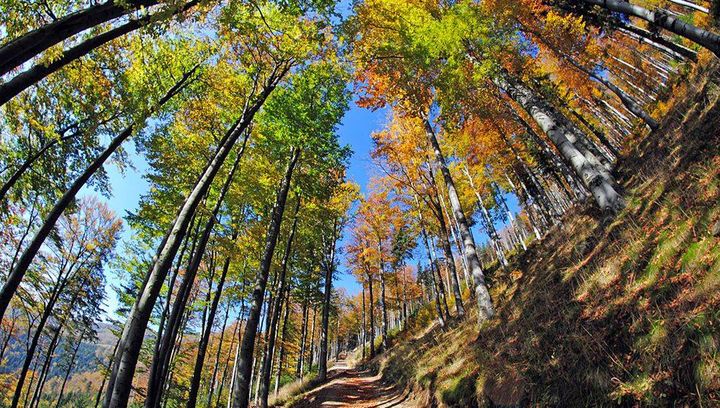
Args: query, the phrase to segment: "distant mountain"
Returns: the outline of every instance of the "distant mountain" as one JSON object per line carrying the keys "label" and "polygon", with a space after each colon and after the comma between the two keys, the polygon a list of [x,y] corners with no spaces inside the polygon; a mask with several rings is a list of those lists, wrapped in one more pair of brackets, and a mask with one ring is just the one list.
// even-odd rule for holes
{"label": "distant mountain", "polygon": [[[117,338],[112,332],[110,324],[100,323],[97,329],[97,339],[92,342],[84,342],[80,345],[72,374],[98,372],[100,362],[105,361],[114,349]],[[21,369],[26,355],[27,333],[11,339],[0,366],[0,374],[6,374]],[[63,362],[67,350],[71,350],[74,345],[65,344],[63,339],[55,350],[52,366],[48,378],[65,375],[65,366]],[[36,359],[44,355],[46,345],[41,345],[36,353]]]}

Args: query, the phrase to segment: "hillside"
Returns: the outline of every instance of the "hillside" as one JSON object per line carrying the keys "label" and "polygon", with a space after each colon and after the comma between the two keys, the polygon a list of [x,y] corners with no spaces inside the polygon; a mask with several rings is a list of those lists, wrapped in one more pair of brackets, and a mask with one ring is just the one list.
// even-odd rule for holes
{"label": "hillside", "polygon": [[[603,226],[591,205],[574,209],[543,240],[534,242],[525,253],[511,259],[509,270],[495,269],[489,272],[491,294],[497,305],[497,317],[484,324],[478,335],[475,308],[466,320],[452,322],[446,330],[430,324],[434,311],[433,305],[425,305],[408,330],[398,335],[390,352],[368,363],[367,367],[382,371],[382,383],[401,384],[410,392],[403,401],[408,406],[482,407],[487,406],[717,406],[720,402],[720,224],[720,132],[720,77],[717,64],[690,74],[685,96],[674,101],[659,131],[628,140],[616,172],[627,197],[625,209],[611,222]],[[317,396],[312,391],[296,405],[305,407],[309,398]]]}

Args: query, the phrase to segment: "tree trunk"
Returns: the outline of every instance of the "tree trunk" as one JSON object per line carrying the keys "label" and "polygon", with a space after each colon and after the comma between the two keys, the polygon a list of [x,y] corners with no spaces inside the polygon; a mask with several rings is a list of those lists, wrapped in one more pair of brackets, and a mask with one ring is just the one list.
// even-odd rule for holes
{"label": "tree trunk", "polygon": [[372,281],[372,277],[368,269],[367,274],[369,286],[369,310],[370,344],[370,359],[375,358],[375,347],[374,343],[375,337],[375,328],[374,311],[373,288]]}
{"label": "tree trunk", "polygon": [[[202,336],[198,345],[198,351],[193,373],[188,399],[186,406],[189,408],[194,408],[196,404],[205,356],[212,331],[213,323],[226,277],[232,257],[228,256],[225,260],[214,298],[213,299]],[[233,233],[232,241],[234,242],[238,233]]]}
{"label": "tree trunk", "polygon": [[[91,164],[71,185],[53,207],[13,268],[0,292],[0,322],[3,317],[11,299],[17,290],[25,274],[44,242],[54,228],[57,221],[66,209],[74,200],[76,195],[85,185],[95,172],[101,168],[105,162],[125,140],[133,134],[134,124],[131,124],[116,136],[105,149]],[[156,110],[184,88],[198,67],[196,65],[178,81],[156,104],[154,110]]]}
{"label": "tree trunk", "polygon": [[187,230],[192,231],[194,226],[195,232],[186,235],[174,269],[171,276],[168,286],[168,291],[167,295],[158,326],[154,350],[154,355],[158,354],[165,326],[165,322],[171,306],[172,295],[179,272],[181,266],[184,260],[184,256],[186,252],[189,242],[192,240],[189,254],[190,260],[195,249],[199,236],[200,221],[195,226],[196,216],[198,214],[194,214]]}
{"label": "tree trunk", "polygon": [[366,336],[367,331],[366,328],[366,315],[365,288],[362,284],[362,312],[361,310],[362,318],[362,340],[361,344],[362,348],[361,355],[362,353],[362,360],[364,361],[366,357],[365,351],[366,347],[365,345],[367,341]]}
{"label": "tree trunk", "polygon": [[302,378],[303,370],[303,358],[304,358],[307,330],[308,308],[307,299],[303,300],[302,313],[302,323],[300,339],[300,343],[298,359],[296,369],[296,378]]}
{"label": "tree trunk", "polygon": [[590,189],[600,209],[607,213],[615,213],[623,206],[622,199],[610,182],[603,178],[597,168],[591,164],[585,156],[566,137],[567,130],[550,106],[533,94],[531,90],[524,85],[510,77],[508,73],[504,71],[494,79],[496,85],[507,93],[515,101],[520,104],[547,134],[564,157],[582,179],[586,187]]}
{"label": "tree trunk", "polygon": [[314,361],[315,353],[315,343],[316,321],[316,315],[317,309],[316,305],[313,305],[313,309],[311,329],[310,328],[311,339],[309,351],[308,368],[308,372],[312,371]]}
{"label": "tree trunk", "polygon": [[77,12],[72,13],[12,40],[0,47],[0,75],[4,75],[49,48],[83,31],[137,10],[153,6],[159,2],[155,0],[133,0],[120,3],[112,0],[102,4],[98,4]]}
{"label": "tree trunk", "polygon": [[634,115],[639,118],[652,130],[657,130],[659,126],[658,122],[653,119],[648,113],[643,110],[639,103],[624,91],[614,84],[582,66],[571,58],[560,51],[557,51],[562,57],[577,69],[602,84],[619,98],[625,108]]}
{"label": "tree trunk", "polygon": [[251,365],[255,344],[256,332],[258,325],[269,272],[284,211],[292,175],[301,151],[293,147],[290,159],[278,192],[276,203],[273,209],[260,268],[251,297],[252,301],[241,346],[241,351],[238,366],[238,377],[233,390],[233,408],[247,408],[249,401]]}
{"label": "tree trunk", "polygon": [[149,273],[146,284],[131,311],[121,337],[121,342],[109,384],[105,408],[122,408],[127,406],[133,378],[146,327],[166,275],[175,256],[191,218],[231,149],[237,140],[246,130],[252,121],[255,114],[290,67],[277,68],[265,85],[263,91],[248,109],[244,111],[241,117],[229,130],[221,142],[217,151],[187,198],[159,248],[152,267]]}
{"label": "tree trunk", "polygon": [[223,321],[219,342],[215,357],[215,362],[213,366],[213,371],[211,377],[210,388],[208,392],[208,397],[207,406],[210,407],[212,406],[212,401],[215,389],[215,385],[217,380],[217,375],[220,363],[220,358],[221,356],[223,343],[227,326],[227,322],[229,317],[229,313],[231,308],[231,304],[229,301],[228,303]]}
{"label": "tree trunk", "polygon": [[243,143],[223,184],[216,202],[207,220],[202,234],[191,252],[192,256],[184,275],[168,319],[168,326],[160,340],[160,347],[156,349],[148,379],[148,389],[145,404],[146,408],[158,407],[162,400],[165,383],[163,379],[167,377],[171,356],[169,352],[176,341],[182,315],[186,308],[194,282],[213,230],[224,199],[232,183],[234,176],[244,152],[249,136],[246,132]]}
{"label": "tree trunk", "polygon": [[290,291],[288,287],[285,293],[285,307],[283,321],[283,325],[281,335],[280,348],[278,360],[278,365],[276,377],[274,395],[278,396],[279,386],[282,374],[284,358],[285,358],[285,344],[287,336],[287,332],[288,322],[291,306],[290,299]]}
{"label": "tree trunk", "polygon": [[[65,274],[60,273],[59,280],[52,292],[47,304],[44,309],[42,314],[26,352],[24,362],[19,374],[11,405],[12,408],[17,408],[20,403],[25,379],[36,351],[40,338],[48,321],[52,314],[55,305],[70,279],[74,277],[75,272],[71,272],[71,269],[77,265],[73,265]],[[81,293],[79,291],[74,293],[69,305],[73,305]],[[64,323],[64,319],[59,325],[58,333]]]}
{"label": "tree trunk", "polygon": [[337,219],[333,221],[332,235],[329,242],[326,243],[329,253],[325,262],[325,277],[324,294],[322,312],[320,347],[320,353],[318,365],[318,377],[319,381],[324,382],[327,378],[327,358],[328,336],[329,315],[330,309],[333,274],[335,266],[335,252],[338,230],[338,222]]}
{"label": "tree trunk", "polygon": [[[242,324],[244,313],[244,297],[241,303],[241,310],[233,335],[230,348],[231,350],[235,347],[235,357],[233,361],[233,367],[231,371],[231,378],[229,386],[230,390],[233,389],[236,376],[236,369],[239,356],[240,345],[242,329]],[[216,406],[220,406],[220,401],[222,394],[226,373],[229,366],[231,353],[228,353],[228,355],[218,391],[218,396],[216,402]],[[228,395],[226,407],[231,408],[232,397],[231,392]],[[235,340],[236,336],[239,337],[237,346],[235,346]]]}
{"label": "tree trunk", "polygon": [[618,0],[582,0],[587,4],[600,6],[614,12],[622,13],[631,16],[639,18],[646,21],[652,25],[665,29],[673,33],[688,39],[708,49],[720,57],[720,36],[685,22],[660,10],[651,11],[640,6]]}
{"label": "tree trunk", "polygon": [[380,259],[379,271],[381,288],[381,297],[380,297],[382,321],[381,320],[382,340],[382,346],[383,352],[387,352],[389,348],[388,335],[388,319],[386,299],[385,270],[384,262],[382,255],[382,245],[380,240],[378,243],[378,252]]}
{"label": "tree trunk", "polygon": [[439,291],[442,301],[446,318],[448,321],[451,317],[448,304],[446,291],[446,287],[443,281],[442,274],[440,266],[440,262],[435,251],[435,245],[434,240],[430,237],[431,261],[433,265],[432,270],[436,275]]}
{"label": "tree trunk", "polygon": [[103,377],[101,384],[96,395],[95,401],[94,408],[98,408],[99,407],[105,385],[108,379],[112,365],[112,360],[115,355],[117,351],[120,339],[117,339],[114,346],[113,351],[110,356],[108,363],[104,368],[106,372]]}
{"label": "tree trunk", "polygon": [[62,404],[65,388],[74,366],[78,351],[82,343],[83,338],[85,334],[85,331],[83,331],[80,336],[77,343],[74,348],[63,380],[57,400],[55,408],[59,408]]}
{"label": "tree trunk", "polygon": [[462,169],[468,180],[471,188],[475,194],[485,227],[495,252],[499,261],[500,266],[506,270],[508,263],[500,244],[500,239],[489,213],[479,192],[475,186],[474,181],[465,163],[463,163]]}
{"label": "tree trunk", "polygon": [[13,173],[3,184],[0,188],[0,203],[1,205],[9,191],[26,171],[33,165],[38,158],[39,158],[48,150],[61,142],[64,142],[77,136],[81,133],[79,131],[71,134],[63,136],[58,139],[53,139],[49,141],[44,145],[35,153],[29,156]]}
{"label": "tree trunk", "polygon": [[[31,68],[15,76],[7,82],[0,85],[0,106],[1,106],[26,89],[72,62],[88,54],[97,48],[113,40],[163,18],[167,11],[163,11],[152,15],[147,15],[129,22],[86,40],[79,44],[63,52],[61,56],[48,63],[38,63]],[[169,14],[173,15],[181,13],[195,6],[200,0],[192,0]]]}
{"label": "tree trunk", "polygon": [[260,383],[260,407],[267,408],[268,402],[271,375],[274,358],[274,352],[277,328],[283,301],[283,294],[286,290],[286,277],[293,241],[296,231],[301,200],[298,195],[294,211],[293,222],[290,231],[281,263],[280,273],[278,277],[278,287],[277,294],[274,299],[275,304],[272,309],[272,315],[270,319],[269,330],[267,335],[268,341],[265,351],[264,361],[261,372]]}
{"label": "tree trunk", "polygon": [[62,328],[59,324],[55,329],[51,340],[48,346],[40,373],[38,377],[38,383],[35,388],[32,399],[31,398],[29,406],[28,404],[28,400],[33,383],[32,377],[27,391],[23,405],[27,407],[35,407],[40,401],[46,381],[48,372],[52,363],[53,357],[59,341],[62,330]]}
{"label": "tree trunk", "polygon": [[[445,216],[442,217],[442,223],[445,228],[441,228],[445,236],[443,240],[443,246],[445,250],[451,280],[451,284],[456,303],[456,311],[458,316],[461,316],[465,314],[462,298],[458,273],[452,249],[450,232],[452,232],[453,228],[452,226],[453,220],[449,213],[449,212],[445,205],[441,194],[438,194],[438,199],[441,205],[441,214],[446,214],[449,227],[445,222]],[[460,255],[464,257],[464,252],[461,246],[458,246],[458,250],[460,251]]]}
{"label": "tree trunk", "polygon": [[[11,317],[10,320],[10,327],[7,331],[1,347],[0,348],[0,364],[4,363],[3,362],[3,357],[8,346],[11,337],[14,331],[16,319]],[[0,323],[2,323],[1,320]]]}
{"label": "tree trunk", "polygon": [[451,207],[459,225],[461,235],[465,249],[466,260],[475,282],[475,288],[476,300],[478,304],[478,318],[481,323],[494,315],[494,310],[488,289],[485,283],[485,277],[477,255],[475,243],[464,213],[451,175],[431,124],[427,118],[423,118],[426,134],[430,142],[434,152],[436,162],[440,169],[447,188]]}
{"label": "tree trunk", "polygon": [[[435,278],[434,265],[434,261],[432,253],[425,228],[420,211],[420,209],[418,208],[419,219],[421,231],[422,238],[425,245],[429,260],[430,273],[431,275],[432,289],[435,297],[436,309],[438,316],[440,324],[443,328],[445,325],[445,317],[442,310],[440,303],[441,299],[440,300],[439,292]],[[419,201],[418,203],[417,196],[415,199],[419,208]]]}

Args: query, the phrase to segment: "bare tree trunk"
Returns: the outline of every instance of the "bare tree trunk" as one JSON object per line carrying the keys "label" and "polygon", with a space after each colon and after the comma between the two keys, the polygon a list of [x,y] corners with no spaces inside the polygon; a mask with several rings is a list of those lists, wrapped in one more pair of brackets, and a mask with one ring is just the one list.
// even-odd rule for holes
{"label": "bare tree trunk", "polygon": [[607,213],[614,213],[623,207],[622,199],[611,183],[602,176],[600,171],[594,166],[587,159],[566,136],[567,130],[555,112],[543,101],[533,94],[531,90],[524,85],[510,77],[507,72],[503,72],[494,79],[497,86],[507,92],[510,97],[524,108],[547,134],[560,151],[565,159],[569,162],[577,173],[581,176],[586,187],[590,189],[599,207]]}
{"label": "bare tree trunk", "polygon": [[[235,357],[233,361],[233,367],[231,371],[231,378],[229,386],[230,390],[234,389],[234,383],[236,376],[236,369],[239,356],[240,344],[242,329],[242,325],[244,313],[244,298],[241,304],[241,310],[233,335],[230,347],[231,350],[235,348]],[[222,394],[226,374],[229,367],[231,353],[228,353],[228,355],[218,391],[218,396],[216,400],[216,406],[220,406],[220,401]],[[231,392],[228,395],[226,407],[231,408],[232,397]],[[236,335],[238,338],[238,345],[235,346],[235,341]],[[243,282],[243,288],[245,283]]]}
{"label": "bare tree trunk", "polygon": [[32,399],[31,398],[29,406],[28,401],[32,387],[34,379],[31,378],[25,398],[23,406],[35,407],[39,403],[42,396],[47,377],[53,358],[53,354],[54,354],[59,342],[61,332],[63,328],[59,324],[53,331],[54,333],[48,346],[40,373],[38,377],[38,383],[35,388]]}
{"label": "bare tree trunk", "polygon": [[373,292],[372,277],[368,270],[367,272],[369,287],[369,315],[370,319],[369,323],[370,331],[370,359],[374,358],[376,353],[374,344],[375,338],[375,330],[374,307]]}
{"label": "bare tree trunk", "polygon": [[427,118],[423,118],[426,133],[434,152],[436,162],[440,169],[447,188],[451,207],[459,225],[461,235],[465,249],[465,254],[467,263],[472,273],[476,287],[475,288],[476,300],[478,304],[478,318],[481,323],[494,315],[494,310],[488,289],[485,283],[485,277],[480,264],[476,249],[475,242],[466,219],[451,175],[431,124]]}
{"label": "bare tree trunk", "polygon": [[[446,207],[441,193],[438,197],[442,209],[442,213],[446,216],[449,224],[446,229],[446,240],[450,255],[448,261],[451,265],[449,266],[450,270],[452,288],[456,303],[456,311],[460,317],[464,314],[464,306],[462,302],[462,294],[460,288],[460,283],[457,269],[452,251],[451,240],[451,233],[454,239],[453,225],[453,218]],[[461,245],[457,245],[461,256],[464,260],[464,251]],[[464,267],[467,262],[463,262]]]}
{"label": "bare tree trunk", "polygon": [[243,143],[223,184],[216,202],[206,222],[202,233],[192,254],[189,266],[186,270],[173,305],[168,322],[168,326],[160,340],[160,346],[156,350],[149,374],[147,396],[145,403],[145,408],[157,408],[162,400],[165,384],[163,380],[167,375],[170,364],[170,351],[177,337],[182,315],[186,308],[195,279],[203,258],[225,196],[231,185],[236,171],[245,149],[250,132],[246,132]]}
{"label": "bare tree trunk", "polygon": [[7,331],[1,347],[0,350],[0,364],[4,363],[3,362],[3,358],[11,337],[14,331],[16,319],[11,317],[10,322],[10,327]]}
{"label": "bare tree trunk", "polygon": [[84,329],[79,338],[77,343],[74,348],[64,377],[56,403],[55,408],[59,408],[62,404],[65,388],[68,380],[74,367],[78,351],[82,343],[83,338],[85,334],[85,330]]}
{"label": "bare tree trunk", "polygon": [[213,366],[213,372],[211,376],[210,387],[208,394],[208,400],[207,405],[208,407],[212,406],[212,401],[215,389],[216,382],[217,378],[217,373],[219,368],[222,349],[228,319],[231,306],[230,302],[228,302],[225,315],[223,321],[219,342],[215,357],[215,362]]}
{"label": "bare tree trunk", "polygon": [[[440,298],[438,287],[435,279],[434,264],[435,264],[434,257],[431,250],[427,235],[420,211],[418,208],[420,226],[422,236],[430,262],[429,262],[432,286],[432,289],[435,296],[436,309],[438,316],[440,324],[443,328],[445,325],[445,317],[442,310],[440,303],[441,299]],[[416,204],[419,204],[416,196]]]}
{"label": "bare tree trunk", "polygon": [[71,134],[63,136],[58,139],[53,139],[44,144],[38,151],[28,157],[13,173],[3,184],[0,188],[0,204],[1,204],[9,191],[27,170],[47,151],[54,146],[62,142],[64,142],[80,135],[80,132],[76,132]]}
{"label": "bare tree trunk", "polygon": [[617,0],[582,0],[586,3],[599,6],[607,9],[611,11],[621,13],[642,19],[653,25],[667,30],[673,33],[686,38],[708,49],[720,57],[720,35],[707,31],[688,23],[686,23],[663,10],[658,9],[654,11],[649,10],[637,5]]}
{"label": "bare tree trunk", "polygon": [[137,19],[133,19],[122,25],[90,38],[71,48],[63,51],[62,55],[58,58],[46,63],[39,63],[27,70],[15,76],[10,80],[0,85],[0,107],[4,104],[23,91],[72,62],[88,54],[99,47],[135,30],[147,26],[151,23],[170,16],[184,12],[195,6],[200,0],[193,0],[174,10],[170,13],[163,11],[150,15],[146,15]]}
{"label": "bare tree trunk", "polygon": [[386,299],[385,271],[385,267],[382,255],[382,246],[380,240],[378,243],[378,253],[380,257],[379,273],[380,277],[381,291],[380,301],[381,311],[382,321],[381,319],[382,342],[382,348],[385,353],[389,349],[388,334],[388,319]]}
{"label": "bare tree trunk", "polygon": [[303,362],[305,352],[307,331],[308,307],[307,299],[304,299],[302,309],[302,323],[300,339],[300,345],[298,358],[296,370],[296,378],[302,378],[304,365],[303,367],[304,360]]}
{"label": "bare tree trunk", "polygon": [[[75,276],[77,269],[73,270],[76,266],[79,269],[80,265],[72,264],[64,274],[61,272],[59,279],[52,292],[47,304],[44,309],[26,353],[24,361],[18,377],[15,390],[11,404],[11,408],[17,408],[20,403],[25,379],[31,364],[41,336],[56,304],[69,281]],[[74,293],[70,305],[74,304],[81,293],[79,291]],[[64,319],[60,324],[56,336],[64,323]]]}
{"label": "bare tree trunk", "polygon": [[155,0],[133,0],[122,3],[111,0],[102,4],[98,4],[77,12],[72,13],[51,23],[29,32],[3,45],[0,49],[0,75],[4,75],[44,51],[78,33],[139,9],[149,7],[159,3]]}
{"label": "bare tree trunk", "polygon": [[288,287],[285,293],[285,306],[282,331],[281,337],[277,371],[275,385],[274,395],[277,396],[279,390],[279,386],[282,374],[284,360],[286,351],[285,344],[287,336],[287,332],[288,320],[290,312],[291,307],[290,298],[290,291]]}
{"label": "bare tree trunk", "polygon": [[366,332],[367,334],[366,325],[366,316],[365,293],[365,288],[362,284],[362,312],[361,310],[362,318],[362,340],[361,344],[362,348],[362,360],[364,361],[366,357],[365,348],[366,350]]}
{"label": "bare tree trunk", "polygon": [[316,321],[316,317],[317,309],[316,305],[313,305],[312,323],[310,332],[311,336],[311,339],[309,351],[308,367],[308,371],[311,372],[313,367],[315,352],[315,343]]}
{"label": "bare tree trunk", "polygon": [[[213,323],[227,274],[232,259],[228,255],[224,263],[216,292],[211,305],[202,336],[198,345],[198,349],[197,356],[191,381],[191,385],[186,406],[189,408],[194,408],[196,404],[205,356],[212,331]],[[238,233],[233,233],[232,241],[234,242]]]}

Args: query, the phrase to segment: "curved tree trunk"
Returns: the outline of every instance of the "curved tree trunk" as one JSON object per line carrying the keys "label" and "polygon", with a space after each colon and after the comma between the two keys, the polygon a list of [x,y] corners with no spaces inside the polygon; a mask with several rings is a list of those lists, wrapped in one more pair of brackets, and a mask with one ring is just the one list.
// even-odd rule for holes
{"label": "curved tree trunk", "polygon": [[111,0],[105,3],[95,5],[83,10],[70,14],[44,26],[29,32],[3,45],[0,49],[0,75],[4,75],[49,48],[83,31],[119,17],[141,8],[146,8],[157,4],[158,0],[133,0],[122,2]]}
{"label": "curved tree trunk", "polygon": [[[72,265],[66,273],[60,276],[60,280],[54,288],[46,306],[45,307],[34,333],[29,347],[26,352],[24,362],[19,374],[15,390],[11,404],[11,408],[16,408],[19,406],[25,380],[41,336],[48,321],[52,314],[54,307],[60,296],[71,279],[73,279],[80,265]],[[69,303],[72,307],[80,295],[78,290],[73,296]],[[60,327],[56,333],[59,334],[60,328],[65,324],[65,318],[59,323]],[[71,271],[74,267],[75,271]]]}
{"label": "curved tree trunk", "polygon": [[[86,40],[79,44],[63,52],[61,56],[48,63],[39,63],[27,70],[18,74],[8,81],[0,85],[0,106],[1,106],[26,89],[72,62],[86,55],[97,48],[111,41],[156,21],[168,12],[161,12],[136,19]],[[192,0],[169,14],[174,15],[186,11],[197,4],[201,0]]]}
{"label": "curved tree trunk", "polygon": [[3,184],[0,188],[0,205],[9,191],[26,171],[48,150],[59,143],[73,138],[79,135],[81,133],[77,132],[72,134],[64,136],[58,139],[53,139],[44,145],[36,152],[28,157],[13,173]]}
{"label": "curved tree trunk", "polygon": [[186,308],[195,279],[208,244],[224,199],[232,183],[233,178],[243,154],[250,134],[246,132],[242,144],[229,173],[222,187],[214,207],[209,216],[201,236],[195,248],[189,265],[185,273],[173,305],[168,321],[168,326],[160,340],[160,345],[154,356],[148,380],[148,389],[145,404],[147,408],[159,407],[165,385],[164,380],[167,376],[170,365],[170,351],[175,343],[180,325],[182,315]]}
{"label": "curved tree trunk", "polygon": [[[210,336],[212,332],[213,323],[227,274],[231,262],[231,258],[229,255],[225,260],[214,298],[213,299],[202,336],[198,345],[198,351],[191,381],[191,385],[186,406],[189,408],[194,408],[197,402],[197,397],[200,385],[200,381],[201,377]],[[237,235],[233,234],[233,242]]]}

